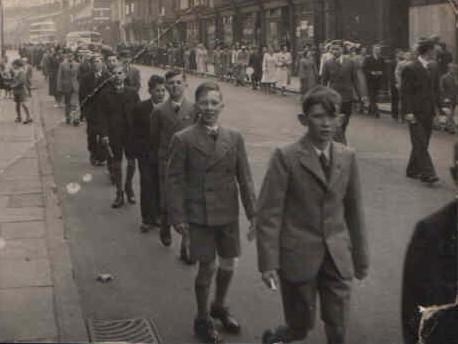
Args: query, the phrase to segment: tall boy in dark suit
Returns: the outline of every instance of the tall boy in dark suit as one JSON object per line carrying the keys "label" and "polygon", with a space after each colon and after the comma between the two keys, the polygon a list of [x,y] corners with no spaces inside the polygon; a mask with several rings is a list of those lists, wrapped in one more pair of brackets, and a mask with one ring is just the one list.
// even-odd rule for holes
{"label": "tall boy in dark suit", "polygon": [[[185,98],[185,90],[187,86],[185,77],[181,71],[177,70],[170,70],[165,74],[166,87],[169,93],[169,99],[155,109],[152,118],[152,123],[153,137],[155,138],[157,147],[160,183],[161,215],[161,220],[160,239],[164,246],[171,246],[172,238],[170,228],[167,218],[167,211],[166,202],[167,192],[165,184],[166,170],[168,159],[170,142],[173,135],[177,132],[195,123],[197,115],[193,103]],[[193,263],[187,256],[185,251],[182,246],[180,258],[187,263]]]}
{"label": "tall boy in dark suit", "polygon": [[[195,282],[195,291],[198,311],[194,324],[195,334],[205,342],[216,343],[220,340],[211,318],[220,320],[227,332],[238,333],[241,327],[225,306],[226,297],[235,268],[236,259],[240,254],[239,213],[239,189],[247,218],[251,221],[251,230],[254,225],[255,192],[242,135],[237,131],[221,127],[218,122],[218,118],[224,106],[221,91],[216,83],[208,82],[200,85],[196,91],[196,104],[200,114],[196,124],[174,135],[171,145],[168,170],[167,195],[170,222],[177,231],[190,238],[189,246],[191,257],[199,262],[199,269]],[[216,270],[216,294],[209,313],[208,302],[211,284]],[[219,266],[217,269],[216,256],[218,256]]]}
{"label": "tall boy in dark suit", "polygon": [[157,147],[154,143],[152,124],[152,118],[154,109],[164,101],[166,91],[164,78],[157,75],[152,75],[148,82],[148,89],[151,96],[150,98],[139,103],[134,109],[132,115],[132,125],[131,138],[134,155],[138,160],[140,175],[140,199],[142,223],[140,228],[142,232],[146,232],[159,223],[159,205],[160,200],[159,193],[159,181]]}
{"label": "tall boy in dark suit", "polygon": [[[135,198],[133,190],[132,183],[135,171],[135,160],[133,156],[129,140],[129,131],[132,112],[133,109],[139,101],[138,93],[133,89],[124,85],[125,75],[123,65],[119,65],[113,69],[113,82],[103,89],[98,100],[101,122],[101,131],[102,141],[105,146],[109,146],[113,155],[109,159],[110,169],[116,189],[116,197],[112,205],[113,208],[118,208],[124,205],[124,191],[130,204],[135,203]],[[126,175],[123,190],[122,160],[125,155],[127,162]]]}
{"label": "tall boy in dark suit", "polygon": [[341,144],[332,141],[338,122],[338,95],[331,89],[318,86],[305,95],[302,114],[298,116],[300,121],[309,131],[298,141],[275,150],[268,168],[257,204],[256,225],[259,270],[265,283],[270,286],[280,282],[286,326],[273,331],[265,331],[263,338],[264,344],[302,340],[314,326],[316,297],[319,293],[321,308],[321,316],[329,344],[344,344],[348,321],[353,276],[360,280],[366,277],[368,269],[368,257],[367,238],[363,215],[358,168],[354,151]]}

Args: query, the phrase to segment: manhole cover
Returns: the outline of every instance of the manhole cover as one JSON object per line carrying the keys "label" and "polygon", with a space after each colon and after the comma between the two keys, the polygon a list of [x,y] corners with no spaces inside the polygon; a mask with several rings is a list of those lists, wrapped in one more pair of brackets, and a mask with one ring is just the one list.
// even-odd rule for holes
{"label": "manhole cover", "polygon": [[161,342],[157,329],[151,321],[141,318],[135,319],[117,320],[111,321],[90,319],[87,321],[90,339],[91,342],[118,342],[141,343],[149,343],[160,344]]}

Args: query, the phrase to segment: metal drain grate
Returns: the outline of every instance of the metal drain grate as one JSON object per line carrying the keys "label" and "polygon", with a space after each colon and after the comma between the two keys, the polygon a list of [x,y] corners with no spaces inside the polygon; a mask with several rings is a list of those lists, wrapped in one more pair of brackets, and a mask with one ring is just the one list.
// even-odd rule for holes
{"label": "metal drain grate", "polygon": [[91,319],[87,320],[88,329],[91,342],[118,342],[141,343],[147,343],[160,344],[161,342],[160,337],[156,328],[152,322],[143,318],[135,318],[137,319],[116,320],[112,321],[108,320],[99,320]]}

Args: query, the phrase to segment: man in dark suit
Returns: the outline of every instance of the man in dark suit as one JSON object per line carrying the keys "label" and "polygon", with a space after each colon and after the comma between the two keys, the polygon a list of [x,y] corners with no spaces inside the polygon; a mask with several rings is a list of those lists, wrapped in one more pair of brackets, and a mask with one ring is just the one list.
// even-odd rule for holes
{"label": "man in dark suit", "polygon": [[[404,339],[404,344],[416,344],[418,340],[418,332],[421,315],[419,307],[425,307],[435,305],[439,306],[455,302],[457,294],[457,210],[458,204],[456,199],[441,209],[417,223],[406,253],[404,268],[402,292],[402,319]],[[451,173],[454,180],[457,185],[458,157],[458,142],[454,149],[454,162]]]}
{"label": "man in dark suit", "polygon": [[[156,140],[158,152],[158,157],[160,181],[161,221],[160,240],[166,246],[170,246],[172,241],[170,226],[167,219],[167,210],[166,201],[167,193],[165,181],[166,175],[166,169],[168,161],[170,141],[173,135],[177,132],[195,123],[197,115],[194,104],[185,98],[186,81],[184,76],[181,71],[175,70],[171,70],[166,73],[165,77],[166,83],[166,87],[169,93],[169,99],[155,109],[152,119],[153,136]],[[182,247],[180,255],[180,258],[186,262],[192,263],[186,255],[186,251]]]}
{"label": "man in dark suit", "polygon": [[[108,147],[111,152],[109,159],[109,166],[116,189],[116,197],[111,207],[118,208],[124,205],[124,190],[129,203],[135,204],[135,197],[132,186],[132,181],[135,171],[135,160],[132,153],[132,148],[129,144],[129,128],[133,127],[130,122],[132,119],[132,110],[140,100],[138,94],[135,90],[124,85],[125,76],[124,67],[121,64],[113,69],[113,81],[103,89],[97,102],[101,121],[101,134],[103,144]],[[122,173],[122,161],[125,154],[127,161],[126,177],[123,192]]]}
{"label": "man in dark suit", "polygon": [[428,40],[423,40],[419,42],[417,47],[418,59],[407,65],[402,72],[401,92],[402,98],[403,108],[406,114],[405,119],[409,124],[410,135],[412,147],[411,153],[406,172],[407,178],[419,179],[423,182],[430,184],[438,181],[438,180],[428,148],[432,131],[433,120],[436,110],[440,107],[439,86],[439,76],[436,63],[432,64],[434,60],[435,54],[434,43]]}
{"label": "man in dark suit", "polygon": [[159,191],[159,179],[158,166],[157,147],[154,143],[154,139],[152,129],[152,120],[153,110],[164,101],[166,91],[164,78],[157,75],[152,75],[148,82],[148,89],[151,96],[150,98],[141,102],[134,108],[132,116],[132,124],[131,139],[135,156],[138,160],[140,176],[140,199],[142,223],[140,228],[142,232],[146,232],[159,224],[159,206],[160,202]]}
{"label": "man in dark suit", "polygon": [[[218,118],[224,106],[221,91],[216,83],[208,82],[200,85],[196,91],[196,104],[200,114],[196,124],[175,134],[172,139],[167,177],[167,200],[169,221],[184,238],[189,237],[189,248],[192,259],[199,261],[199,269],[195,282],[195,291],[198,311],[194,324],[194,333],[205,342],[218,343],[219,337],[211,318],[221,321],[225,330],[232,333],[238,333],[241,327],[225,306],[225,300],[233,275],[237,258],[240,254],[239,213],[239,190],[247,218],[251,221],[251,231],[254,227],[255,195],[253,182],[243,138],[238,131],[221,127],[218,122]],[[216,291],[214,301],[209,312],[208,301],[212,280],[216,272]],[[216,256],[218,256],[219,266],[217,269]]]}
{"label": "man in dark suit", "polygon": [[101,123],[100,116],[98,112],[98,100],[100,93],[95,93],[96,88],[100,86],[104,82],[103,69],[103,64],[101,56],[96,55],[91,57],[91,70],[86,74],[81,76],[80,82],[79,95],[82,116],[87,120],[87,147],[90,154],[90,163],[95,166],[102,166],[106,160],[106,147],[104,147],[101,141],[101,136],[100,127]]}
{"label": "man in dark suit", "polygon": [[63,95],[65,106],[65,116],[67,124],[73,123],[75,126],[79,125],[79,118],[74,117],[78,106],[79,90],[78,74],[79,64],[75,59],[73,53],[67,53],[66,57],[63,62],[59,66],[57,76],[57,91]]}
{"label": "man in dark suit", "polygon": [[[346,129],[349,123],[352,112],[354,96],[354,91],[361,92],[358,88],[357,73],[353,60],[343,54],[343,47],[341,42],[335,42],[332,46],[330,51],[335,57],[326,61],[323,66],[322,81],[323,85],[329,87],[339,93],[342,99],[342,102],[340,112],[344,115],[342,125],[337,130],[335,139],[339,142],[346,144]],[[360,94],[363,99],[365,95]]]}
{"label": "man in dark suit", "polygon": [[377,104],[377,100],[378,94],[382,86],[386,72],[386,63],[384,59],[381,55],[381,47],[378,45],[373,45],[373,53],[364,60],[363,66],[363,70],[367,80],[369,101],[369,106],[368,113],[373,115],[377,118],[381,117],[379,111]]}
{"label": "man in dark suit", "polygon": [[367,236],[363,216],[359,174],[355,152],[343,145],[332,141],[338,122],[338,105],[335,100],[338,96],[335,91],[319,85],[305,95],[303,103],[303,114],[299,115],[300,124],[308,127],[308,133],[298,141],[275,150],[269,164],[258,201],[256,215],[256,227],[258,254],[258,265],[264,282],[272,289],[280,282],[286,326],[273,331],[266,331],[263,336],[263,344],[303,340],[314,326],[316,297],[319,293],[321,308],[321,316],[329,344],[344,344],[349,316],[352,282],[353,276],[360,280],[366,277],[369,265]]}

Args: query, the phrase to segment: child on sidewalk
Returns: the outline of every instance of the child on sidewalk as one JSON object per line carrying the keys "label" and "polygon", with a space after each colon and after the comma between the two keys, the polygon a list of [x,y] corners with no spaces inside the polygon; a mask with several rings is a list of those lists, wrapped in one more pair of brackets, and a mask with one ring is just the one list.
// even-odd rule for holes
{"label": "child on sidewalk", "polygon": [[26,75],[23,61],[19,59],[12,62],[14,75],[11,87],[13,92],[14,100],[16,104],[16,109],[17,117],[15,121],[18,123],[22,122],[21,108],[25,111],[26,115],[26,119],[22,124],[28,124],[33,121],[30,115],[30,112],[26,104],[27,100],[27,84]]}

